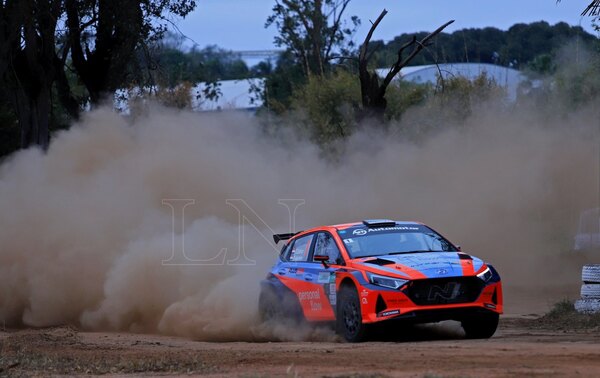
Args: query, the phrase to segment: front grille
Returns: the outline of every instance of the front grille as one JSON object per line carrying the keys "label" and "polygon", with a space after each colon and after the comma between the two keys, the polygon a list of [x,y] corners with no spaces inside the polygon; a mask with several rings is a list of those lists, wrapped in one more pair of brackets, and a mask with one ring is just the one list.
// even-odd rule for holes
{"label": "front grille", "polygon": [[427,279],[411,281],[403,290],[412,301],[418,305],[431,305],[448,304],[467,303],[475,301],[479,296],[484,286],[483,282],[476,277],[451,277],[449,278]]}

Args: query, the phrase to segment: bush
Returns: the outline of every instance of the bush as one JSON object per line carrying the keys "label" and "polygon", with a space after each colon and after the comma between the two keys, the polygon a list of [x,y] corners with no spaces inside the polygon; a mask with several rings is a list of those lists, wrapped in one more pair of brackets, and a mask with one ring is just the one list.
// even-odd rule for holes
{"label": "bush", "polygon": [[295,89],[292,96],[292,108],[300,117],[301,123],[313,140],[320,144],[325,144],[350,135],[356,126],[356,115],[361,103],[359,82],[356,76],[341,70],[325,77],[310,76],[307,84]]}
{"label": "bush", "polygon": [[579,313],[575,310],[573,302],[565,299],[556,303],[550,311],[539,319],[536,323],[539,328],[545,328],[563,330],[570,330],[600,328],[600,314],[585,314]]}
{"label": "bush", "polygon": [[418,84],[402,80],[397,83],[394,83],[388,87],[386,94],[387,106],[385,114],[386,120],[400,120],[402,115],[411,107],[422,104],[431,96],[433,95],[434,90],[432,84]]}

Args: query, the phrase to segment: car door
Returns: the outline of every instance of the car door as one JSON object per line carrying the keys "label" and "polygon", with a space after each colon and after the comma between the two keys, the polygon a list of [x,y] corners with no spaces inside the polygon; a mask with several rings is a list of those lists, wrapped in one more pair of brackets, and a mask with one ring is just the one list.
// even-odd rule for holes
{"label": "car door", "polygon": [[[336,272],[344,263],[342,256],[333,236],[328,232],[323,231],[317,234],[311,258],[313,261],[317,284],[321,286],[326,295],[326,304],[323,304],[324,307],[331,308],[332,314],[335,314],[335,309],[337,300],[336,281]],[[329,260],[326,266],[320,262],[314,261],[314,256],[325,255],[329,256]]]}
{"label": "car door", "polygon": [[314,233],[297,238],[285,252],[284,261],[277,268],[276,274],[284,285],[294,292],[300,304],[306,319],[311,321],[328,320],[333,319],[333,310],[329,302],[329,296],[325,291],[325,287],[319,281],[322,264],[313,262],[312,260],[314,244],[316,237]]}

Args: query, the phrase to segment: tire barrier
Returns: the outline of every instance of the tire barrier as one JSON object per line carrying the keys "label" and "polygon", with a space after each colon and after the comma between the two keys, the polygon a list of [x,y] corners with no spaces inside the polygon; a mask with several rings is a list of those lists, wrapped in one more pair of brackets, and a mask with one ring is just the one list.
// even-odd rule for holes
{"label": "tire barrier", "polygon": [[594,264],[590,265],[585,265],[582,269],[582,278],[583,284],[581,287],[581,299],[575,302],[575,310],[581,313],[600,313],[600,264]]}

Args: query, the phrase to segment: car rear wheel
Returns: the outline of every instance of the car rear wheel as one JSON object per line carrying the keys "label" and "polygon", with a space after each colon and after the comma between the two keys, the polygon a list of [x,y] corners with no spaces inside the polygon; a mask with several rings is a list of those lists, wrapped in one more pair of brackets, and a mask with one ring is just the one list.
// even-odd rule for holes
{"label": "car rear wheel", "polygon": [[368,335],[368,325],[363,323],[360,303],[357,291],[352,287],[344,286],[338,295],[337,314],[337,327],[338,333],[350,342],[357,342],[364,341]]}
{"label": "car rear wheel", "polygon": [[499,319],[499,315],[496,313],[490,313],[492,314],[487,314],[476,316],[466,318],[461,321],[462,326],[465,332],[466,338],[471,339],[484,339],[492,337],[496,330],[498,325]]}
{"label": "car rear wheel", "polygon": [[278,300],[277,295],[271,290],[262,290],[259,297],[259,312],[261,320],[264,321],[272,320],[281,318],[282,314],[278,305],[277,306]]}

